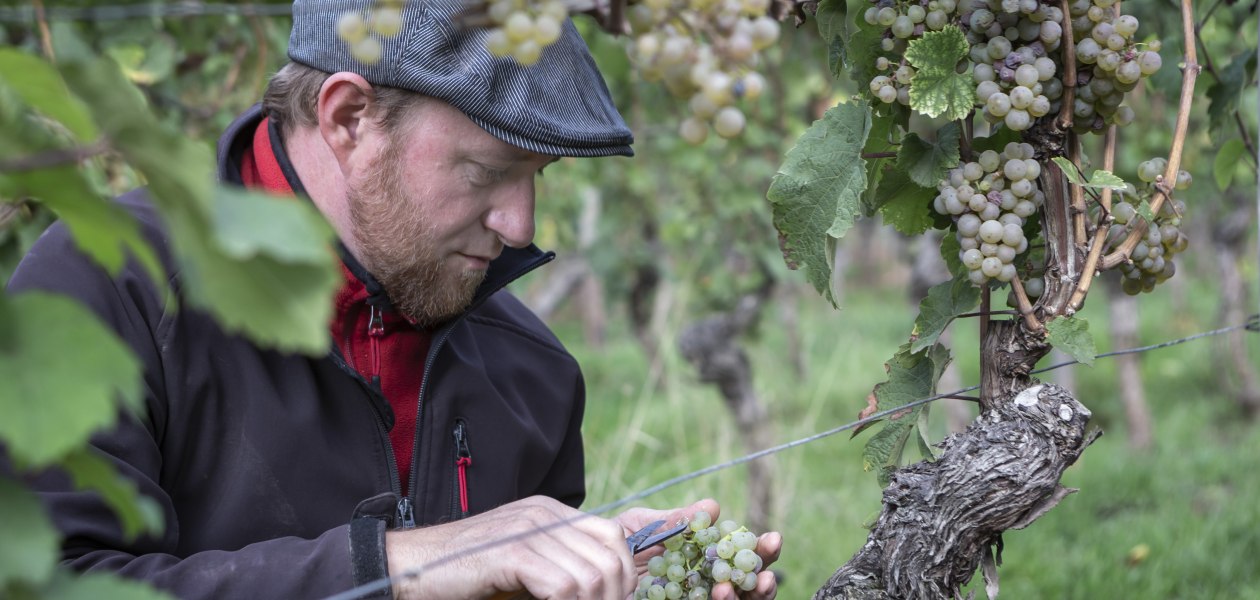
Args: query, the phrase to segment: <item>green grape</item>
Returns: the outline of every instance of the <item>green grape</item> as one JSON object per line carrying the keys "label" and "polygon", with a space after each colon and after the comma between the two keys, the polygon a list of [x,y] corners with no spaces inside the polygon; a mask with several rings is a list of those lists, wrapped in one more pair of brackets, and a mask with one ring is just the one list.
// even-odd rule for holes
{"label": "green grape", "polygon": [[366,37],[350,45],[350,55],[357,61],[365,65],[372,65],[376,64],[380,61],[382,54],[382,47],[379,41],[373,37]]}
{"label": "green grape", "polygon": [[1151,75],[1158,71],[1162,65],[1162,60],[1160,56],[1156,51],[1148,50],[1138,54],[1137,58],[1137,62],[1141,71],[1142,75]]}
{"label": "green grape", "polygon": [[367,24],[362,15],[354,11],[346,11],[339,17],[337,25],[337,33],[340,39],[349,44],[354,44],[366,38],[369,30]]}
{"label": "green grape", "polygon": [[738,109],[732,106],[728,106],[721,109],[714,118],[713,126],[715,131],[719,136],[729,139],[738,135],[743,131],[746,122],[743,113]]}

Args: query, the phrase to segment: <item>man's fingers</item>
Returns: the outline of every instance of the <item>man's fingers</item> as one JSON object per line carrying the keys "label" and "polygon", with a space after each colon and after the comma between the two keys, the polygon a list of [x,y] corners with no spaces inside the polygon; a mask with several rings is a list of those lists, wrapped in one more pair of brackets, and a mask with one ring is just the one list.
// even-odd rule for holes
{"label": "man's fingers", "polygon": [[767,567],[778,559],[782,546],[782,537],[780,533],[776,532],[768,532],[760,536],[755,551],[763,560],[763,567]]}

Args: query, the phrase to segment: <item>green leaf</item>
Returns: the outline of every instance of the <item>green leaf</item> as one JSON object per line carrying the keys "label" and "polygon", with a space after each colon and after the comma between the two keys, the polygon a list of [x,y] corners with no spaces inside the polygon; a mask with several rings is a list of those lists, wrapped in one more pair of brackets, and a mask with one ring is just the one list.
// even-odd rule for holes
{"label": "green leaf", "polygon": [[[885,153],[895,149],[898,144],[892,139],[894,124],[894,118],[888,115],[880,116],[873,111],[871,126],[867,139],[862,151],[863,155]],[[891,160],[887,158],[877,158],[867,161],[867,187],[863,194],[861,203],[863,216],[873,216],[879,208],[877,193],[882,178],[884,174],[884,168]]]}
{"label": "green leaf", "polygon": [[1222,145],[1215,158],[1213,166],[1213,174],[1219,189],[1223,191],[1229,187],[1233,179],[1238,164],[1246,149],[1244,142],[1239,138],[1231,138]]}
{"label": "green leaf", "polygon": [[70,474],[77,489],[89,489],[97,491],[119,518],[125,536],[130,539],[144,532],[161,533],[163,516],[161,508],[153,499],[140,494],[135,483],[118,474],[110,462],[94,453],[90,448],[79,448],[62,458],[59,465]]}
{"label": "green leaf", "polygon": [[1046,322],[1047,340],[1054,347],[1064,351],[1083,364],[1092,365],[1097,354],[1093,337],[1089,332],[1087,319],[1080,317],[1072,316],[1053,319]]}
{"label": "green leaf", "polygon": [[915,183],[926,188],[934,188],[950,169],[958,165],[960,150],[959,142],[961,131],[957,123],[951,122],[938,129],[936,141],[926,141],[913,132],[904,137],[898,155],[898,167],[906,172]]}
{"label": "green leaf", "polygon": [[981,291],[966,278],[955,278],[931,287],[927,296],[920,303],[919,314],[915,322],[910,349],[911,352],[918,352],[935,344],[950,322],[960,315],[971,312],[979,305]]}
{"label": "green leaf", "polygon": [[[332,313],[331,297],[340,279],[334,268],[334,253],[329,239],[303,240],[304,244],[324,244],[324,261],[293,264],[291,255],[280,260],[270,255],[260,254],[240,260],[228,255],[221,244],[225,240],[239,248],[247,246],[248,240],[231,240],[229,232],[219,232],[195,214],[173,212],[168,215],[172,236],[184,240],[178,250],[182,268],[181,279],[195,305],[214,311],[217,320],[229,331],[246,333],[260,343],[283,350],[319,354],[325,352],[329,343],[326,325]],[[303,202],[292,202],[302,210],[315,210]]]}
{"label": "green leaf", "polygon": [[[36,497],[30,492],[4,477],[0,477],[0,530],[3,534],[3,539],[0,543],[0,592],[13,581],[33,586],[40,586],[50,579],[59,558],[59,536]],[[5,411],[6,420],[14,413]]]}
{"label": "green leaf", "polygon": [[1087,183],[1076,166],[1069,160],[1065,157],[1060,156],[1052,157],[1052,161],[1058,166],[1070,183],[1080,186]]}
{"label": "green leaf", "polygon": [[111,573],[97,572],[74,574],[67,572],[59,572],[49,587],[41,591],[40,597],[46,600],[174,600],[174,597],[152,587],[144,582],[127,579]]}
{"label": "green leaf", "polygon": [[122,267],[128,254],[136,258],[159,289],[165,288],[167,276],[164,268],[151,247],[140,233],[138,224],[122,207],[99,197],[81,171],[71,165],[11,175],[12,179],[24,193],[29,194],[55,212],[65,223],[80,250],[91,257],[112,275],[117,274]]}
{"label": "green leaf", "polygon": [[[57,34],[59,65],[69,87],[81,96],[99,99],[90,105],[94,118],[126,160],[147,178],[152,196],[168,226],[183,285],[190,303],[211,313],[228,331],[242,333],[260,343],[288,351],[323,353],[328,345],[326,325],[332,309],[331,296],[339,279],[331,246],[331,228],[320,224],[308,202],[265,199],[249,202],[231,192],[216,194],[214,186],[214,158],[209,149],[161,126],[146,106],[143,96],[121,73],[117,65],[82,48],[72,29],[66,28]],[[284,225],[268,219],[287,219]]]}
{"label": "green leaf", "polygon": [[13,88],[26,104],[65,126],[78,140],[86,142],[96,139],[98,133],[83,102],[69,91],[64,81],[54,67],[38,57],[10,48],[0,48],[0,82]]}
{"label": "green leaf", "polygon": [[1121,178],[1106,170],[1094,170],[1089,177],[1089,182],[1085,187],[1100,189],[1105,189],[1122,190],[1126,189],[1126,182]]}
{"label": "green leaf", "polygon": [[808,281],[830,301],[835,302],[830,285],[832,260],[827,251],[829,241],[842,237],[852,225],[860,211],[860,198],[866,186],[865,162],[860,155],[871,127],[869,106],[858,103],[842,103],[829,110],[805,132],[789,152],[771,184],[767,197],[772,204],[774,224],[781,236],[786,259],[804,271]]}
{"label": "green leaf", "polygon": [[975,100],[975,87],[970,75],[957,73],[956,66],[968,53],[969,46],[962,31],[955,26],[948,26],[942,30],[926,32],[922,37],[910,42],[905,54],[906,58],[916,70],[910,84],[911,108],[930,117],[942,117],[949,120],[965,118],[972,110]]}
{"label": "green leaf", "polygon": [[822,41],[827,48],[828,66],[832,74],[837,77],[841,74],[845,58],[845,39],[847,32],[846,21],[846,0],[820,0],[817,5],[817,9],[814,16]]}
{"label": "green leaf", "polygon": [[1149,223],[1152,223],[1156,220],[1152,209],[1149,203],[1146,199],[1142,199],[1135,208],[1137,214]]}
{"label": "green leaf", "polygon": [[924,188],[912,182],[906,174],[899,169],[891,168],[886,170],[882,176],[875,202],[885,222],[891,225],[900,233],[911,236],[919,235],[936,226],[932,204],[936,194],[935,188]]}
{"label": "green leaf", "polygon": [[1107,188],[1124,191],[1126,184],[1122,179],[1107,170],[1094,170],[1088,178],[1083,178],[1079,170],[1067,158],[1059,156],[1051,159],[1057,165],[1071,183],[1086,188],[1102,189]]}
{"label": "green leaf", "polygon": [[217,186],[215,201],[215,230],[217,239],[226,254],[233,259],[246,260],[264,254],[284,263],[321,264],[327,262],[330,252],[328,243],[334,233],[324,218],[305,201],[294,197],[279,197],[230,186]]}
{"label": "green leaf", "polygon": [[118,413],[116,402],[133,409],[140,405],[142,366],[127,346],[91,312],[64,296],[40,292],[24,292],[14,295],[0,295],[0,415],[0,439],[20,464],[33,468],[46,466],[87,441],[92,433],[113,423]]}
{"label": "green leaf", "polygon": [[[878,411],[893,409],[934,395],[935,386],[950,359],[948,350],[938,344],[917,353],[909,352],[910,344],[904,344],[887,364],[888,380],[874,387]],[[878,470],[881,485],[887,485],[887,477],[896,467],[901,465],[905,447],[916,427],[920,413],[926,405],[922,405],[893,415],[885,421],[881,430],[869,440],[863,451],[864,470]]]}
{"label": "green leaf", "polygon": [[859,88],[869,92],[868,85],[876,73],[875,67],[876,61],[881,53],[880,43],[885,30],[883,26],[867,24],[863,18],[858,18],[852,21],[852,27],[845,43],[845,50],[843,54],[850,77]]}
{"label": "green leaf", "polygon": [[941,241],[941,255],[946,264],[949,271],[955,279],[961,279],[966,280],[969,271],[961,261],[960,255],[961,251],[961,244],[953,233],[947,231]]}
{"label": "green leaf", "polygon": [[1234,56],[1228,65],[1222,69],[1220,78],[1207,88],[1206,95],[1210,103],[1208,111],[1209,119],[1209,130],[1213,136],[1222,134],[1228,129],[1234,127],[1234,115],[1238,111],[1243,89],[1251,87],[1255,76],[1257,56],[1253,49],[1244,49]]}

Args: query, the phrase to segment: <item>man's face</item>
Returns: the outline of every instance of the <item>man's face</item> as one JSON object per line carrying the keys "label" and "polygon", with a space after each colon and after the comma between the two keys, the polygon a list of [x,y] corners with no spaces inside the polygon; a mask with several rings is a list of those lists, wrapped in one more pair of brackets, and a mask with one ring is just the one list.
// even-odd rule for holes
{"label": "man's face", "polygon": [[380,149],[371,165],[346,181],[352,233],[357,243],[357,258],[381,282],[397,310],[422,326],[432,326],[456,315],[468,306],[492,259],[499,255],[504,246],[528,246],[534,235],[534,176],[555,158],[519,149],[493,137],[449,104],[432,99],[411,112],[393,135],[379,134]]}

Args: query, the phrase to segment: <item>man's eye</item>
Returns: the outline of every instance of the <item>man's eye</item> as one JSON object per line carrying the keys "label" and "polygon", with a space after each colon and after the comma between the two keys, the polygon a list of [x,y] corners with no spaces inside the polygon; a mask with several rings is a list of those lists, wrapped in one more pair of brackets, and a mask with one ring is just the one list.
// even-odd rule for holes
{"label": "man's eye", "polygon": [[506,173],[505,171],[486,167],[478,167],[475,172],[474,183],[480,186],[486,186],[500,183],[503,179]]}

